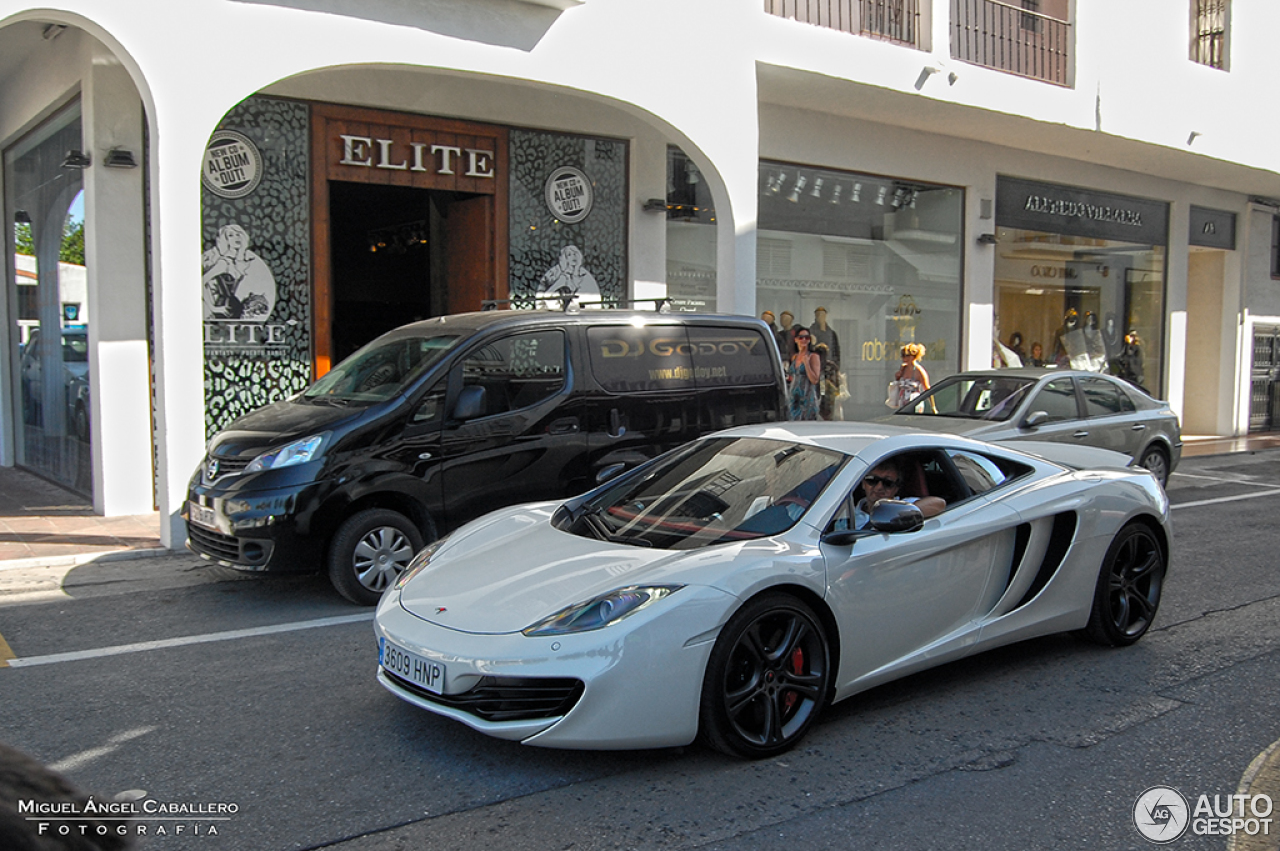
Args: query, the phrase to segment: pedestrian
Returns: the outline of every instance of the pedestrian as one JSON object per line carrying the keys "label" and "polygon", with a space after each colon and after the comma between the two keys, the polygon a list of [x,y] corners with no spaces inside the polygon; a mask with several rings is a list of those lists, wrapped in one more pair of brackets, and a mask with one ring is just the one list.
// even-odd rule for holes
{"label": "pedestrian", "polygon": [[926,347],[918,343],[906,343],[900,350],[902,362],[894,377],[898,393],[898,405],[903,405],[930,388],[928,372],[917,362],[926,354]]}
{"label": "pedestrian", "polygon": [[803,326],[797,325],[794,329],[794,337],[795,351],[788,360],[786,370],[786,377],[789,390],[789,419],[794,420],[817,420],[819,416],[819,399],[818,388],[822,377],[820,356],[810,350],[812,336],[809,330]]}

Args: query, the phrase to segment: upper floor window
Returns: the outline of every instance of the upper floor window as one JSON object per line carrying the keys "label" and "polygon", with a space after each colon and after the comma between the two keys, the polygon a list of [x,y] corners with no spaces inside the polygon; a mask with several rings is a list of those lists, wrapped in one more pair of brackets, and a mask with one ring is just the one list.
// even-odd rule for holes
{"label": "upper floor window", "polygon": [[1272,227],[1271,266],[1271,276],[1274,278],[1280,278],[1280,216],[1273,216]]}
{"label": "upper floor window", "polygon": [[770,14],[828,28],[890,41],[923,49],[927,49],[921,38],[927,28],[922,20],[921,0],[764,0],[765,11]]}
{"label": "upper floor window", "polygon": [[1191,0],[1190,58],[1197,63],[1224,70],[1228,70],[1229,42],[1229,0]]}
{"label": "upper floor window", "polygon": [[1072,42],[1071,3],[1067,0],[951,0],[951,55],[955,59],[1013,74],[1065,86],[1071,85]]}

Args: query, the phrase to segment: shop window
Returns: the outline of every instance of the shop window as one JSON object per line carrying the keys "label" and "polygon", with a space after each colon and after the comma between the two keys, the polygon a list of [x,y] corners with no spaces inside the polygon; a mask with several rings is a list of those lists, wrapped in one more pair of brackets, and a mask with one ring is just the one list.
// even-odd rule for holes
{"label": "shop window", "polygon": [[867,419],[884,413],[885,386],[899,366],[901,346],[911,341],[925,346],[924,366],[935,379],[957,370],[960,347],[961,279],[963,189],[916,181],[766,161],[759,166],[756,312],[774,325],[783,357],[789,355],[793,325],[809,327],[823,365],[820,412],[825,419]]}
{"label": "shop window", "polygon": [[671,145],[668,149],[666,210],[667,224],[666,286],[642,292],[643,284],[637,284],[637,298],[669,297],[675,309],[711,312],[716,310],[717,229],[714,202],[708,185],[695,162],[680,148]]}
{"label": "shop window", "polygon": [[82,151],[80,104],[72,103],[4,151],[5,220],[13,223],[11,277],[6,283],[15,312],[11,314],[8,352],[17,366],[11,406],[13,420],[0,426],[13,432],[17,463],[84,495],[93,493],[90,423],[91,406],[90,383],[89,314],[87,310],[87,279],[83,243],[84,210],[82,169],[68,166],[70,151]]}

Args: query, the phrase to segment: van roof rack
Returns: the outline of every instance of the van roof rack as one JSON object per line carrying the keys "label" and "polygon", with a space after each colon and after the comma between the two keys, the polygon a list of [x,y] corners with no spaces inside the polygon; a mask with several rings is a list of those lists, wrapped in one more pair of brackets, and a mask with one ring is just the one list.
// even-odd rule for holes
{"label": "van roof rack", "polygon": [[547,304],[559,301],[559,310],[567,313],[573,308],[591,307],[616,308],[626,308],[645,303],[653,303],[655,311],[662,313],[671,312],[671,299],[667,297],[634,299],[603,299],[596,301],[579,301],[574,295],[548,295],[517,299],[486,299],[481,302],[481,311],[496,310],[505,305],[518,309],[529,309],[530,305]]}

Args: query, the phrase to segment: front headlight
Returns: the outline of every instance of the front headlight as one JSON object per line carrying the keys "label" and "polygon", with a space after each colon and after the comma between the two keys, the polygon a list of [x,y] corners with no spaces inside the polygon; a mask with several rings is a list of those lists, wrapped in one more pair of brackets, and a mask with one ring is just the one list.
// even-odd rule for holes
{"label": "front headlight", "polygon": [[595,630],[616,622],[675,592],[685,586],[679,585],[659,586],[634,586],[618,589],[592,599],[568,607],[523,630],[523,634],[530,636],[560,635]]}
{"label": "front headlight", "polygon": [[313,435],[294,442],[272,452],[262,454],[252,460],[245,469],[246,474],[269,469],[276,469],[308,462],[318,457],[325,435]]}
{"label": "front headlight", "polygon": [[447,535],[431,543],[415,555],[397,579],[393,587],[397,590],[402,589],[407,583],[428,566],[435,555],[448,539]]}

